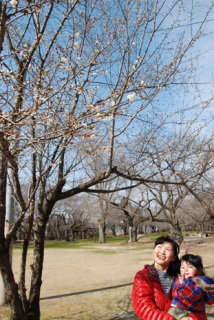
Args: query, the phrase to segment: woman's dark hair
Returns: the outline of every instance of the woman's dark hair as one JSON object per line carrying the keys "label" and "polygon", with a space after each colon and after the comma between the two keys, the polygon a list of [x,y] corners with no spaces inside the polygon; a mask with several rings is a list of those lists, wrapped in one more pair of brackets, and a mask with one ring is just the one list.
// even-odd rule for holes
{"label": "woman's dark hair", "polygon": [[200,274],[201,275],[205,276],[205,273],[203,269],[204,269],[203,267],[202,258],[200,256],[192,254],[186,254],[182,256],[180,260],[181,262],[184,261],[192,265],[197,269]]}
{"label": "woman's dark hair", "polygon": [[179,274],[180,270],[180,261],[178,255],[180,250],[179,246],[174,240],[169,237],[171,236],[162,236],[158,238],[157,238],[155,242],[155,247],[160,244],[162,244],[166,242],[172,244],[175,258],[173,262],[172,260],[169,265],[168,271],[167,271],[171,276],[175,276],[175,277]]}

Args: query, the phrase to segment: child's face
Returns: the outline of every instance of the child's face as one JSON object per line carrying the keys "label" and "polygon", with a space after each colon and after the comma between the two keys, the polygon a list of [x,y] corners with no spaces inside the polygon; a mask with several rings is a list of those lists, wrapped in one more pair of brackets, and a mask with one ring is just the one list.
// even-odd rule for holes
{"label": "child's face", "polygon": [[185,274],[185,279],[186,279],[191,276],[193,277],[199,274],[197,268],[191,264],[187,262],[183,261],[181,263],[180,271],[181,275]]}

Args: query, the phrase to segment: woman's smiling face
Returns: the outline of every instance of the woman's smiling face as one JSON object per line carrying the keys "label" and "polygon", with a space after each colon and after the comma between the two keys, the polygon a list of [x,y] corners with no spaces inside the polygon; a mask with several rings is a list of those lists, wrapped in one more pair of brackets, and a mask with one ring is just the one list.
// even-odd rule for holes
{"label": "woman's smiling face", "polygon": [[154,261],[155,267],[160,270],[163,271],[167,271],[169,266],[170,262],[175,260],[174,252],[172,244],[168,242],[164,242],[164,243],[156,245],[156,246],[153,251]]}

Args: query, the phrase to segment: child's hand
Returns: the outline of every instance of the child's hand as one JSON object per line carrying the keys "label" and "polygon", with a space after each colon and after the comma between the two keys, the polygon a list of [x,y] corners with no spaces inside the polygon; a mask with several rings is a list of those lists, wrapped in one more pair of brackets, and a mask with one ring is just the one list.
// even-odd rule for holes
{"label": "child's hand", "polygon": [[183,274],[178,274],[178,279],[180,284],[182,284],[183,283],[185,279],[185,275]]}

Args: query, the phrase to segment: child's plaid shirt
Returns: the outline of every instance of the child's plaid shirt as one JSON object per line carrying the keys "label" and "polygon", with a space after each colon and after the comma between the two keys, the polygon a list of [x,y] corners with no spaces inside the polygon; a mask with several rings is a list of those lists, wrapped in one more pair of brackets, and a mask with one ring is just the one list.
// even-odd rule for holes
{"label": "child's plaid shirt", "polygon": [[[182,284],[180,284],[178,279],[176,279],[172,286],[172,305],[173,307],[177,307],[184,310],[201,312],[200,311],[205,311],[205,303],[212,304],[214,303],[214,293],[211,294],[204,291],[199,287],[197,285],[192,279],[192,277],[187,277]],[[209,278],[202,276],[199,277],[208,284],[212,283],[211,282]]]}

